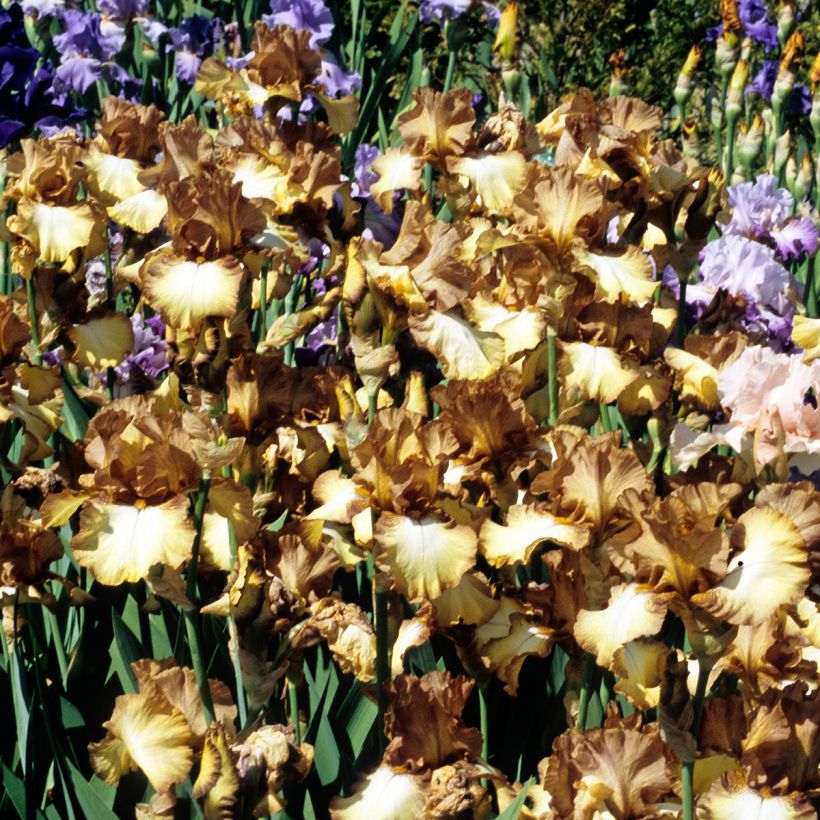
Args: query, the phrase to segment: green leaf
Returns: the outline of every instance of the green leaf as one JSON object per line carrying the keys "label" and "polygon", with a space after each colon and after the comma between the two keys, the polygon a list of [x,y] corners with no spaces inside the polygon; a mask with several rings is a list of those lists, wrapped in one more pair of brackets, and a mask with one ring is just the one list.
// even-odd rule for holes
{"label": "green leaf", "polygon": [[86,725],[81,713],[73,704],[64,697],[60,695],[60,722],[63,729],[70,729],[83,727]]}
{"label": "green leaf", "polygon": [[351,687],[336,716],[337,722],[343,726],[350,742],[354,758],[358,758],[369,736],[378,715],[378,705],[363,694],[360,682],[356,681]]}
{"label": "green leaf", "polygon": [[26,793],[23,781],[16,776],[4,763],[0,763],[2,774],[2,782],[4,795],[10,801],[21,818],[27,817],[26,806]]}
{"label": "green leaf", "polygon": [[119,613],[112,608],[112,623],[114,635],[110,650],[111,658],[111,667],[116,673],[125,692],[130,693],[136,692],[137,688],[134,674],[130,667],[130,663],[145,657],[145,653],[138,643],[132,632],[128,629]]}
{"label": "green leaf", "polygon": [[515,820],[519,817],[526,798],[529,787],[535,782],[535,777],[530,777],[522,786],[520,791],[515,800],[498,816],[498,820]]}
{"label": "green leaf", "polygon": [[[97,820],[117,820],[117,816],[111,809],[115,792],[112,787],[108,787],[110,794],[90,784],[83,776],[81,772],[68,761],[65,761],[77,799],[86,817],[93,818]],[[107,784],[100,782],[103,787]],[[94,780],[98,780],[95,776]]]}
{"label": "green leaf", "polygon": [[83,438],[86,432],[90,418],[82,402],[74,391],[69,380],[64,373],[62,388],[65,400],[62,413],[64,421],[59,429],[66,438],[73,443]]}

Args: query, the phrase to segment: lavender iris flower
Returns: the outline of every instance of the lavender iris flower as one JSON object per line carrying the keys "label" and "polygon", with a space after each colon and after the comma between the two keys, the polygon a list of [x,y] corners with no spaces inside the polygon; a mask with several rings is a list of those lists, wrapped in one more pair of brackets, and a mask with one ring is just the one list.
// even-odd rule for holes
{"label": "lavender iris flower", "polygon": [[756,303],[775,305],[790,285],[791,278],[788,270],[776,260],[774,250],[745,236],[729,234],[713,241],[704,248],[700,269],[703,284],[713,292],[723,288],[732,295],[743,296]]}
{"label": "lavender iris flower", "polygon": [[167,344],[165,340],[165,326],[160,317],[156,315],[145,320],[141,314],[137,313],[130,317],[135,340],[131,351],[121,363],[114,368],[119,382],[128,382],[133,378],[135,369],[152,378],[159,378],[168,368],[167,355]]}
{"label": "lavender iris flower", "polygon": [[419,7],[419,11],[421,20],[426,23],[430,23],[435,22],[442,25],[449,20],[457,19],[469,10],[472,0],[422,0]]}
{"label": "lavender iris flower", "polygon": [[97,5],[98,11],[103,15],[112,19],[126,21],[136,17],[143,17],[147,12],[149,3],[148,0],[98,0]]}
{"label": "lavender iris flower", "polygon": [[348,72],[341,68],[333,55],[328,52],[323,52],[321,58],[321,73],[317,79],[326,89],[328,96],[335,98],[338,92],[343,96],[350,95],[361,87],[361,78],[357,72]]}
{"label": "lavender iris flower", "polygon": [[370,198],[370,185],[377,179],[377,175],[371,170],[372,163],[381,153],[377,147],[366,143],[361,143],[356,150],[353,173],[352,192],[354,197]]}
{"label": "lavender iris flower", "polygon": [[211,20],[200,15],[193,15],[183,20],[179,28],[168,30],[173,45],[176,50],[175,59],[175,65],[177,76],[186,83],[193,84],[203,59],[213,54],[216,43],[222,38],[218,20]]}
{"label": "lavender iris flower", "polygon": [[282,24],[287,25],[294,29],[307,31],[311,33],[310,46],[315,48],[327,42],[332,35],[334,27],[333,17],[324,0],[271,0],[271,13],[262,17],[263,22],[270,27]]}
{"label": "lavender iris flower", "polygon": [[54,43],[61,55],[61,63],[55,75],[55,85],[58,91],[73,90],[83,94],[96,80],[103,78],[117,82],[125,86],[134,84],[127,72],[111,60],[123,46],[125,38],[124,30],[115,24],[107,22],[104,28],[99,14],[68,10],[63,14],[64,31],[54,37]]}
{"label": "lavender iris flower", "polygon": [[[786,352],[792,348],[791,335],[794,312],[794,305],[787,294],[793,285],[791,275],[776,259],[772,248],[743,236],[728,235],[709,243],[703,251],[699,275],[700,281],[689,283],[686,292],[686,316],[689,323],[697,322],[719,291],[723,290],[734,299],[741,312],[737,318],[742,328],[749,334],[766,337],[772,348],[779,352]],[[663,282],[679,297],[679,282],[673,269],[668,265],[663,274]]]}
{"label": "lavender iris flower", "polygon": [[64,11],[65,7],[65,0],[22,0],[20,6],[25,14],[42,18],[56,16]]}
{"label": "lavender iris flower", "polygon": [[730,222],[722,229],[725,236],[734,235],[747,237],[757,240],[773,242],[780,257],[784,259],[796,259],[816,251],[818,244],[818,232],[814,222],[804,217],[792,216],[795,204],[792,194],[786,189],[777,187],[777,178],[772,175],[763,174],[754,181],[737,184],[728,188],[728,201],[733,210]]}

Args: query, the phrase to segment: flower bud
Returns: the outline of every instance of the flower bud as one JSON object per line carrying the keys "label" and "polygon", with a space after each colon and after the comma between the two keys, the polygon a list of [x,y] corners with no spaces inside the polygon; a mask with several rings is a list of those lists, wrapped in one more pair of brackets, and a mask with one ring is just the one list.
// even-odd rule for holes
{"label": "flower bud", "polygon": [[811,85],[812,93],[816,93],[820,84],[820,52],[817,52],[810,71],[809,80]]}
{"label": "flower bud", "polygon": [[732,185],[736,185],[740,183],[748,181],[746,171],[742,165],[739,165],[734,168],[729,184]]}
{"label": "flower bud", "polygon": [[774,151],[776,138],[774,112],[769,108],[762,110],[762,116],[764,124],[765,134],[765,146],[767,157],[772,155]]}
{"label": "flower bud", "polygon": [[518,40],[518,0],[513,0],[503,9],[493,48],[493,50],[498,52],[503,61],[508,62],[512,60],[516,52]]}
{"label": "flower bud", "polygon": [[679,106],[683,106],[691,98],[694,86],[694,74],[702,57],[703,51],[702,47],[696,44],[692,46],[684,64],[679,74],[673,94],[675,101]]}
{"label": "flower bud", "polygon": [[794,195],[797,173],[797,161],[793,153],[788,158],[786,164],[784,177],[786,186],[790,192]]}
{"label": "flower bud", "polygon": [[786,130],[776,141],[774,155],[774,172],[777,177],[782,177],[785,167],[792,150],[792,141],[790,131]]}
{"label": "flower bud", "polygon": [[738,116],[742,109],[743,99],[749,72],[749,65],[745,60],[740,59],[737,64],[734,71],[729,85],[726,103],[726,113],[729,118]]}
{"label": "flower bud", "polygon": [[813,131],[816,142],[820,140],[820,86],[818,86],[814,92],[809,120]]}
{"label": "flower bud", "polygon": [[750,63],[754,46],[754,41],[749,37],[745,37],[741,44],[740,59],[746,61],[747,64]]}
{"label": "flower bud", "polygon": [[789,2],[782,4],[777,12],[777,32],[778,40],[782,48],[788,40],[793,32],[796,25],[796,19],[794,5]]}
{"label": "flower bud", "polygon": [[803,156],[801,164],[795,181],[793,193],[796,201],[799,202],[806,198],[811,192],[814,174],[814,164],[810,153],[806,152]]}
{"label": "flower bud", "polygon": [[781,68],[778,72],[774,85],[772,95],[772,105],[776,112],[779,112],[786,104],[793,91],[796,78],[793,70]]}
{"label": "flower bud", "polygon": [[724,111],[720,104],[719,98],[716,94],[712,94],[708,100],[709,114],[710,123],[714,129],[722,128]]}
{"label": "flower bud", "polygon": [[783,50],[779,70],[796,70],[805,50],[805,37],[798,28],[790,37],[786,43]]}
{"label": "flower bud", "polygon": [[764,125],[762,117],[758,114],[756,114],[747,130],[745,123],[741,124],[740,133],[738,140],[738,157],[743,164],[748,167],[752,167],[760,153],[763,144],[764,136]]}
{"label": "flower bud", "polygon": [[739,45],[737,36],[732,31],[724,31],[724,33],[716,42],[715,64],[721,77],[726,78],[730,76],[734,69],[739,56]]}
{"label": "flower bud", "polygon": [[609,56],[608,62],[611,68],[611,79],[610,83],[609,96],[616,96],[624,94],[629,90],[626,81],[626,76],[627,72],[625,64],[625,53],[624,49],[619,49]]}
{"label": "flower bud", "polygon": [[697,120],[694,118],[689,118],[682,123],[683,139],[683,152],[685,156],[691,157],[700,160],[701,154],[701,145],[697,127]]}

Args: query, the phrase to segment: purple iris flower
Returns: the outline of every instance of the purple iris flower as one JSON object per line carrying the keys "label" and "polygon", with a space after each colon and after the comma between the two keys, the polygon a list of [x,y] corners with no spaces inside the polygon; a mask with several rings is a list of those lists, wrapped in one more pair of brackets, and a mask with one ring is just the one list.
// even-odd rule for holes
{"label": "purple iris flower", "polygon": [[393,213],[386,214],[374,200],[370,199],[365,204],[363,215],[364,228],[362,234],[366,239],[373,239],[381,243],[387,251],[394,245],[400,231],[402,220],[402,209],[397,207],[398,203],[394,202]]}
{"label": "purple iris flower", "polygon": [[356,150],[353,173],[352,191],[353,197],[370,198],[370,185],[377,179],[377,175],[371,170],[372,163],[381,153],[377,147],[366,143],[361,143]]}
{"label": "purple iris flower", "polygon": [[[743,28],[744,34],[763,45],[767,52],[778,47],[777,32],[777,26],[769,21],[768,13],[764,4],[761,0],[739,0],[738,7],[738,15]],[[712,42],[719,38],[724,32],[723,24],[721,23],[717,26],[706,29],[706,42]]]}
{"label": "purple iris flower", "polygon": [[122,45],[118,33],[111,36],[106,36],[101,29],[101,18],[99,14],[89,12],[85,13],[75,10],[67,10],[62,17],[64,31],[54,37],[54,44],[63,57],[74,55],[83,55],[103,61],[109,60],[118,52]]}
{"label": "purple iris flower", "polygon": [[789,98],[789,108],[792,113],[799,116],[804,116],[810,113],[812,106],[812,96],[808,87],[801,83],[796,83]]}
{"label": "purple iris flower", "polygon": [[722,228],[724,236],[737,235],[757,240],[773,242],[781,259],[796,259],[816,251],[818,244],[818,229],[811,219],[792,215],[795,205],[794,198],[788,190],[777,187],[777,177],[765,174],[760,176],[753,182],[746,182],[731,186],[728,190],[728,201],[733,210],[729,223]]}
{"label": "purple iris flower", "polygon": [[327,42],[333,34],[334,23],[332,14],[323,0],[271,0],[271,13],[262,17],[263,22],[271,28],[281,24],[287,25],[294,29],[307,31],[311,33],[310,45],[314,48]]}
{"label": "purple iris flower", "polygon": [[73,90],[83,94],[96,80],[103,78],[125,85],[135,85],[126,71],[111,60],[124,45],[125,37],[124,30],[115,24],[107,22],[103,28],[100,14],[68,10],[63,14],[64,31],[54,37],[54,43],[61,55],[61,63],[55,75],[55,85],[58,91]]}
{"label": "purple iris flower", "polygon": [[777,26],[768,20],[768,12],[762,0],[739,0],[738,9],[740,20],[746,35],[764,46],[767,51],[777,48],[778,44],[777,31]]}
{"label": "purple iris flower", "polygon": [[158,378],[168,369],[167,354],[167,344],[165,340],[165,326],[160,317],[156,315],[145,320],[141,314],[137,313],[130,317],[135,339],[132,350],[120,364],[114,368],[119,382],[129,382],[133,377],[135,368],[151,378]]}
{"label": "purple iris flower", "polygon": [[746,88],[746,92],[754,91],[767,101],[771,99],[778,71],[779,64],[777,60],[763,60],[761,66],[755,75],[751,84]]}
{"label": "purple iris flower", "polygon": [[39,52],[31,47],[25,31],[23,11],[19,5],[13,3],[8,9],[0,7],[0,149],[24,135],[35,126],[43,130],[64,128],[77,123],[87,116],[87,111],[74,109],[72,102],[63,95],[56,93],[54,87],[54,69],[50,62],[40,60]]}
{"label": "purple iris flower", "polygon": [[215,44],[221,37],[220,25],[218,20],[212,20],[200,15],[194,15],[184,19],[179,27],[175,29],[169,29],[170,38],[176,52],[175,57],[175,65],[177,76],[186,83],[193,84],[203,59],[213,54],[215,49]]}

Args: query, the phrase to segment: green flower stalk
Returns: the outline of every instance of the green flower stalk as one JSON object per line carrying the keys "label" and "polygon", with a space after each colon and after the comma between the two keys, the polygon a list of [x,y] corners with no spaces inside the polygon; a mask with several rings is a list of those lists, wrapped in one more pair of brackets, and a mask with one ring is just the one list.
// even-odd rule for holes
{"label": "green flower stalk", "polygon": [[203,714],[208,725],[214,722],[215,716],[202,650],[201,633],[199,620],[197,586],[197,571],[204,519],[211,482],[211,475],[202,475],[194,509],[194,518],[195,536],[192,549],[192,554],[186,573],[186,597],[194,604],[193,608],[184,611],[184,616],[187,639],[202,705]]}

